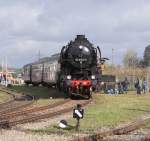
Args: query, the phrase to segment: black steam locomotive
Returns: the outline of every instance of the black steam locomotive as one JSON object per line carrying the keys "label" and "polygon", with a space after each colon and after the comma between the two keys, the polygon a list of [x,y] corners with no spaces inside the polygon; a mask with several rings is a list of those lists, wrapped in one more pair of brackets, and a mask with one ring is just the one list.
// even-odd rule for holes
{"label": "black steam locomotive", "polygon": [[102,74],[101,69],[97,66],[100,64],[104,62],[106,58],[101,58],[101,52],[99,47],[95,48],[87,39],[84,35],[77,35],[77,36],[74,41],[69,42],[66,46],[62,47],[61,53],[60,54],[56,54],[50,57],[43,58],[38,61],[24,66],[24,80],[26,84],[30,84],[37,85],[41,84],[50,86],[54,85],[62,91],[65,91],[70,97],[73,95],[79,95],[90,98],[91,96],[92,90],[95,88],[98,81],[103,81],[102,78]]}

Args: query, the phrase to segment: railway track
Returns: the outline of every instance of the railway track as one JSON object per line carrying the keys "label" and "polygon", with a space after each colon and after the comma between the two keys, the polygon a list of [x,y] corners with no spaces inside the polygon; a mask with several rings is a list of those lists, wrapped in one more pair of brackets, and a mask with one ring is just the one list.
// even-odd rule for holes
{"label": "railway track", "polygon": [[22,94],[12,91],[9,90],[2,87],[0,87],[0,91],[1,91],[12,96],[13,98],[11,100],[4,103],[1,103],[0,106],[0,118],[2,121],[1,116],[2,115],[3,115],[10,112],[16,111],[23,108],[30,106],[32,103],[33,105],[34,99],[35,98],[29,95],[26,95]]}
{"label": "railway track", "polygon": [[142,134],[138,134],[134,135],[136,134],[132,135],[127,135],[115,136],[111,136],[104,138],[106,139],[98,140],[101,141],[150,141],[150,134],[148,133],[149,134],[144,134],[140,135]]}
{"label": "railway track", "polygon": [[[10,117],[6,119],[2,119],[4,120],[0,122],[0,127],[5,128],[14,126],[18,124],[21,124],[35,121],[43,119],[50,118],[63,114],[67,113],[73,110],[73,108],[77,105],[75,104],[79,103],[83,106],[84,106],[90,103],[91,100],[83,100],[79,102],[80,101],[71,100],[67,100],[56,104],[40,107],[40,109],[36,108],[35,108],[28,110],[24,111],[24,113],[22,114],[21,115],[22,111],[21,111],[18,113],[12,113],[14,114],[13,116],[10,114],[5,116]],[[34,115],[33,113],[32,111],[34,111]],[[16,115],[17,114],[19,115]]]}
{"label": "railway track", "polygon": [[[5,108],[4,110],[0,110],[0,119],[1,119],[0,123],[0,127],[5,128],[14,126],[18,124],[22,124],[30,122],[37,121],[42,119],[51,118],[59,115],[64,114],[73,110],[77,103],[80,103],[83,107],[91,102],[91,100],[77,101],[70,100],[70,99],[59,102],[52,104],[44,106],[32,108],[30,107],[31,108],[27,107],[34,101],[24,99],[25,103],[22,103],[23,101],[20,102],[23,104],[18,105],[19,101],[16,100],[19,99],[16,92],[13,92],[13,95],[15,95],[15,98],[9,102],[4,103],[1,105],[0,103],[0,109],[1,107]],[[137,120],[118,128],[112,129],[108,131],[99,133],[92,135],[72,140],[73,141],[95,141],[99,140],[103,141],[105,140],[104,138],[109,136],[122,135],[127,134],[131,132],[140,128],[145,122],[150,120],[150,115],[149,115]],[[148,135],[147,135],[137,141],[144,141],[148,139],[150,139],[150,136]],[[0,90],[7,93],[12,94],[12,92],[4,89]],[[114,140],[116,139],[112,139],[112,141]]]}
{"label": "railway track", "polygon": [[1,116],[10,112],[16,111],[29,106],[32,105],[34,101],[25,101],[27,100],[23,101],[15,101],[15,100],[11,102],[6,105],[5,106],[4,108],[0,110],[0,118],[1,120]]}
{"label": "railway track", "polygon": [[[1,128],[5,128],[13,126],[19,124],[21,124],[38,120],[52,117],[69,112],[73,110],[77,103],[79,103],[83,106],[88,104],[91,101],[89,100],[81,100],[80,102],[75,100],[68,99],[63,101],[57,102],[53,104],[48,105],[39,107],[30,107],[30,106],[34,101],[34,100],[28,97],[24,96],[23,98],[19,96],[17,92],[12,92],[12,91],[1,88],[0,91],[2,91],[13,95],[14,99],[11,102],[5,103],[0,108],[0,126]],[[21,103],[20,101],[19,99],[21,99]]]}
{"label": "railway track", "polygon": [[[144,125],[145,122],[150,121],[150,115],[146,116],[144,116],[140,118],[139,119],[132,122],[121,127],[116,128],[109,130],[105,132],[101,132],[93,135],[83,137],[72,140],[73,141],[103,141],[105,137],[119,135],[125,135],[134,131],[140,128]],[[145,139],[149,137],[150,139],[150,136],[147,135],[143,140],[140,141],[145,141]]]}
{"label": "railway track", "polygon": [[19,116],[27,115],[28,114],[37,112],[42,111],[49,109],[51,109],[57,106],[63,105],[64,104],[70,101],[70,99],[65,100],[60,102],[57,102],[53,104],[51,104],[44,106],[37,107],[31,108],[33,107],[29,108],[25,108],[18,111],[16,111],[10,112],[5,114],[5,113],[0,115],[0,119],[5,119],[10,120],[8,119],[13,118]]}
{"label": "railway track", "polygon": [[15,99],[15,95],[14,95],[11,93],[7,91],[7,93],[3,87],[0,87],[0,91],[5,93],[11,97],[10,100],[6,101],[7,102],[0,103],[0,109],[4,107],[8,104],[12,103]]}

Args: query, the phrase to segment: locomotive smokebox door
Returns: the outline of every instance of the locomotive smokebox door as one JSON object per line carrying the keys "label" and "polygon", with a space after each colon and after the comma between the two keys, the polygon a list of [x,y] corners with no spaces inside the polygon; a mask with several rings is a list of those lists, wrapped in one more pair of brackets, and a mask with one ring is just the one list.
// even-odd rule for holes
{"label": "locomotive smokebox door", "polygon": [[73,109],[73,118],[75,118],[79,120],[79,119],[83,119],[84,115],[84,109],[82,109],[80,104],[77,104],[76,108]]}

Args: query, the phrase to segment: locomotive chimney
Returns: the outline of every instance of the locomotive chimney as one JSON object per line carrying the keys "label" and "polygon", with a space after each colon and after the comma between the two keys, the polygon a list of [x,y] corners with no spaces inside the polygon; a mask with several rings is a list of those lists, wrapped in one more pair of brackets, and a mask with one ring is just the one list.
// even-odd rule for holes
{"label": "locomotive chimney", "polygon": [[77,35],[76,39],[85,39],[85,35]]}

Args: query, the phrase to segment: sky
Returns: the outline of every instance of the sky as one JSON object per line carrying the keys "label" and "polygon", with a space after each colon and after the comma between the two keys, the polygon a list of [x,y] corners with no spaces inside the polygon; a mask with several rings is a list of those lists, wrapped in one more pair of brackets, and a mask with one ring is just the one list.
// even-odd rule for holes
{"label": "sky", "polygon": [[4,62],[4,60],[7,60],[8,65],[12,67],[16,67],[20,68],[26,64],[37,60],[39,52],[40,50],[41,57],[46,57],[51,55],[55,53],[59,53],[62,47],[67,44],[70,40],[74,40],[75,36],[78,34],[83,34],[93,43],[95,47],[98,46],[101,48],[103,57],[108,57],[111,62],[112,56],[112,47],[114,50],[114,63],[121,64],[123,56],[128,49],[135,49],[135,50],[141,58],[144,52],[145,47],[150,44],[150,0],[0,0],[0,63]]}

